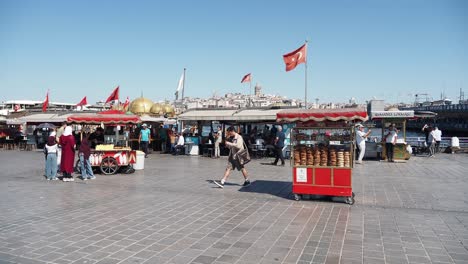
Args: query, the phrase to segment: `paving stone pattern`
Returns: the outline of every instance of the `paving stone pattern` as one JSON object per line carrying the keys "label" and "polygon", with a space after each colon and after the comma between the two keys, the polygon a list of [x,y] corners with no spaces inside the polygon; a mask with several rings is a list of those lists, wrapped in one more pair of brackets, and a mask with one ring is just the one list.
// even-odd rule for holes
{"label": "paving stone pattern", "polygon": [[343,203],[341,199],[311,199],[297,202],[291,199],[291,168],[262,165],[272,160],[254,160],[247,166],[253,184],[243,189],[240,172],[234,172],[223,190],[209,182],[214,179],[220,179],[226,166],[226,159],[151,154],[145,161],[145,170],[131,175],[97,176],[97,180],[72,182],[46,181],[43,177],[44,158],[40,152],[0,151],[0,264],[12,263],[101,264],[126,263],[196,263],[207,264],[240,263],[244,264],[273,263],[468,263],[468,173],[468,155],[439,154],[434,158],[414,157],[407,163],[393,163],[366,161],[364,165],[357,165],[353,172],[353,189],[356,195],[356,203],[352,206]]}

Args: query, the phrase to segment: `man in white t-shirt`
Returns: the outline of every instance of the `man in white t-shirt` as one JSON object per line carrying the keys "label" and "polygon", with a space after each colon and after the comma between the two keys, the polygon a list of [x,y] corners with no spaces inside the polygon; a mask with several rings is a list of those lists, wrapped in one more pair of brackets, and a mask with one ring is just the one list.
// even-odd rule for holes
{"label": "man in white t-shirt", "polygon": [[386,147],[386,153],[387,161],[390,162],[394,162],[394,147],[396,143],[397,138],[397,134],[396,129],[393,124],[391,124],[388,129],[388,132],[385,137]]}
{"label": "man in white t-shirt", "polygon": [[177,143],[175,147],[175,151],[174,155],[179,155],[184,149],[185,140],[183,134],[181,133],[179,133]]}
{"label": "man in white t-shirt", "polygon": [[459,138],[455,136],[451,138],[451,153],[454,154],[456,150],[457,151],[461,149],[460,148]]}
{"label": "man in white t-shirt", "polygon": [[435,142],[435,151],[437,154],[440,150],[440,146],[442,134],[442,131],[438,129],[438,127],[436,126],[433,134]]}
{"label": "man in white t-shirt", "polygon": [[220,158],[220,144],[222,141],[222,127],[220,126],[218,126],[218,129],[215,135],[215,155],[214,153],[215,158]]}
{"label": "man in white t-shirt", "polygon": [[367,133],[365,132],[364,131],[364,126],[361,124],[360,124],[356,126],[358,129],[356,133],[356,142],[359,150],[359,154],[358,159],[356,162],[358,164],[362,164],[362,162],[365,152],[366,138],[370,135],[371,131],[370,128]]}

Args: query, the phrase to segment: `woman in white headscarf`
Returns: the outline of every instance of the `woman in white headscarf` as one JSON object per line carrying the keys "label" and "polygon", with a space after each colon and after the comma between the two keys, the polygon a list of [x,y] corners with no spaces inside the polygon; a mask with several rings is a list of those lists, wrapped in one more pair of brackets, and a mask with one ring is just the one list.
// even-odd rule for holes
{"label": "woman in white headscarf", "polygon": [[60,169],[63,174],[63,181],[74,181],[72,174],[74,168],[75,148],[75,141],[74,137],[72,133],[72,126],[67,126],[64,131],[64,132],[60,137],[59,141],[62,148],[62,153],[61,158]]}

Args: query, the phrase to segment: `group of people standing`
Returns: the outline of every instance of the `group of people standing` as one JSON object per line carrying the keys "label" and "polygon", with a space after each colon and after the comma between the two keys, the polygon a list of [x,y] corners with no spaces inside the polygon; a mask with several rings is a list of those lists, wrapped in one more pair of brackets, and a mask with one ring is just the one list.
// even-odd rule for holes
{"label": "group of people standing", "polygon": [[[62,180],[65,182],[74,181],[72,174],[74,170],[76,144],[72,127],[64,123],[61,127],[51,133],[47,139],[47,143],[44,148],[45,160],[46,158],[45,175],[48,180],[58,180],[57,175],[59,171],[62,175]],[[78,155],[80,160],[81,174],[83,180],[95,179],[89,159],[91,150],[87,137],[84,137],[81,142]]]}
{"label": "group of people standing", "polygon": [[424,131],[426,144],[429,150],[429,157],[434,157],[435,153],[439,151],[440,147],[440,143],[442,139],[442,131],[438,129],[438,127],[433,128],[432,126],[425,124],[422,129],[422,133]]}

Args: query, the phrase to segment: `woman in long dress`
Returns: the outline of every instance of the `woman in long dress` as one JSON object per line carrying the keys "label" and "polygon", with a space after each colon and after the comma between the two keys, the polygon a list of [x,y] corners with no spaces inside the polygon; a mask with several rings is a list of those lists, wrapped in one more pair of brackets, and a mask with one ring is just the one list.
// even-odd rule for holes
{"label": "woman in long dress", "polygon": [[72,133],[72,126],[67,126],[64,131],[59,141],[62,148],[62,152],[60,168],[63,174],[63,182],[70,181],[74,181],[72,174],[74,169],[75,147],[75,141],[74,137]]}

